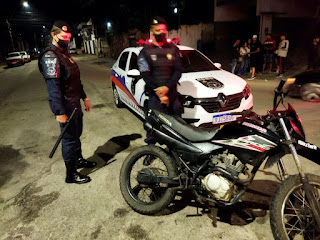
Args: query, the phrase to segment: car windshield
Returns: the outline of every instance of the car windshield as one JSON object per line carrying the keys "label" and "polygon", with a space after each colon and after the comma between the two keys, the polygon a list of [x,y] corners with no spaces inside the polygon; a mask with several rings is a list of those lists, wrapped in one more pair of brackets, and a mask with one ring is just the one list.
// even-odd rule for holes
{"label": "car windshield", "polygon": [[21,55],[18,53],[10,53],[9,52],[8,57],[12,57],[19,56]]}
{"label": "car windshield", "polygon": [[207,71],[218,70],[209,60],[197,51],[193,50],[180,50],[180,51],[182,55],[183,69],[183,73],[192,72]]}

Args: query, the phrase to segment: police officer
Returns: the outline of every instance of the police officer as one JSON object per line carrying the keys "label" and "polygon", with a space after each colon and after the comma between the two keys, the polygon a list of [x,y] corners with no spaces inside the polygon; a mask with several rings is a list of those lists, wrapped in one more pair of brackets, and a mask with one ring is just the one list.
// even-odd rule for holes
{"label": "police officer", "polygon": [[[171,42],[167,41],[167,23],[162,17],[154,17],[151,22],[150,31],[150,42],[145,44],[138,57],[138,64],[141,75],[146,83],[145,87],[146,92],[148,92],[149,96],[148,108],[155,109],[173,115],[181,116],[183,108],[179,98],[179,94],[177,91],[177,84],[181,76],[182,68],[182,64],[179,49]],[[150,143],[154,143],[154,140],[148,136],[145,142]]]}
{"label": "police officer", "polygon": [[56,21],[51,30],[52,42],[49,47],[40,54],[38,63],[40,72],[42,73],[46,81],[49,97],[49,104],[51,109],[60,125],[61,131],[74,109],[78,108],[62,139],[62,154],[67,170],[66,183],[86,183],[90,181],[90,177],[81,174],[75,169],[80,168],[93,168],[97,163],[85,160],[82,155],[80,137],[82,133],[82,122],[83,114],[81,109],[80,98],[84,101],[85,109],[89,112],[91,108],[89,101],[84,91],[80,78],[80,72],[77,65],[68,52],[68,47],[70,43],[71,34],[71,30],[68,24],[62,21]]}

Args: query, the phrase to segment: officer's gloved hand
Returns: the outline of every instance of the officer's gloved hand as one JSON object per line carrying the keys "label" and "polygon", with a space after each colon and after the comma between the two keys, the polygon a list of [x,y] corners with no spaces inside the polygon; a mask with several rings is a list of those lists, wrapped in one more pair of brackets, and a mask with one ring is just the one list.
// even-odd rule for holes
{"label": "officer's gloved hand", "polygon": [[169,104],[169,98],[167,96],[163,96],[159,98],[162,104],[165,104],[168,108]]}
{"label": "officer's gloved hand", "polygon": [[155,89],[154,90],[158,97],[160,98],[167,95],[169,91],[169,88],[166,86],[163,86],[159,87]]}
{"label": "officer's gloved hand", "polygon": [[91,110],[91,106],[89,102],[89,100],[87,97],[85,100],[84,98],[84,103],[86,111],[89,112]]}
{"label": "officer's gloved hand", "polygon": [[56,117],[56,121],[58,121],[60,123],[66,123],[66,122],[68,118],[65,114],[63,115],[57,115]]}

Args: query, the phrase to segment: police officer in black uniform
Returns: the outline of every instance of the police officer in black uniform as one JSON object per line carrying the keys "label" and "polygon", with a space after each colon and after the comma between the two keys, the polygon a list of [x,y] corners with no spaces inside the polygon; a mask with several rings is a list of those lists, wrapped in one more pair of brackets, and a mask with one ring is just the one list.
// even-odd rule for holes
{"label": "police officer in black uniform", "polygon": [[82,155],[80,137],[82,133],[83,121],[82,123],[83,114],[81,108],[80,98],[84,101],[86,111],[90,111],[91,107],[80,80],[80,72],[77,65],[68,52],[68,47],[70,43],[71,33],[70,25],[62,21],[56,21],[51,30],[52,42],[49,47],[40,54],[39,59],[39,69],[46,81],[49,95],[49,104],[51,109],[60,125],[61,131],[74,109],[78,108],[62,139],[62,154],[67,170],[66,183],[86,183],[90,181],[90,177],[81,174],[75,169],[80,168],[93,168],[97,163],[85,160]]}
{"label": "police officer in black uniform", "polygon": [[[182,68],[182,64],[179,49],[171,42],[167,42],[167,23],[162,17],[154,17],[151,22],[150,35],[151,43],[146,43],[143,48],[138,57],[138,64],[141,75],[146,83],[145,89],[149,96],[148,108],[155,109],[172,115],[181,116],[183,109],[177,90],[177,84],[181,76]],[[150,143],[154,143],[153,139],[148,136],[145,142]]]}

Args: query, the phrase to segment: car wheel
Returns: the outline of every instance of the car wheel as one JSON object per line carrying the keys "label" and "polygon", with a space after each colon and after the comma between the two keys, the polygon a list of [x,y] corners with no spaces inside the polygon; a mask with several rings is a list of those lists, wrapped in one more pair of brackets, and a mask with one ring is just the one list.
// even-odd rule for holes
{"label": "car wheel", "polygon": [[320,82],[318,83],[307,83],[301,86],[300,90],[300,94],[301,98],[305,101],[318,102],[320,102]]}
{"label": "car wheel", "polygon": [[120,108],[124,106],[123,102],[121,100],[117,89],[115,85],[113,84],[112,83],[113,94],[114,100],[116,107]]}

